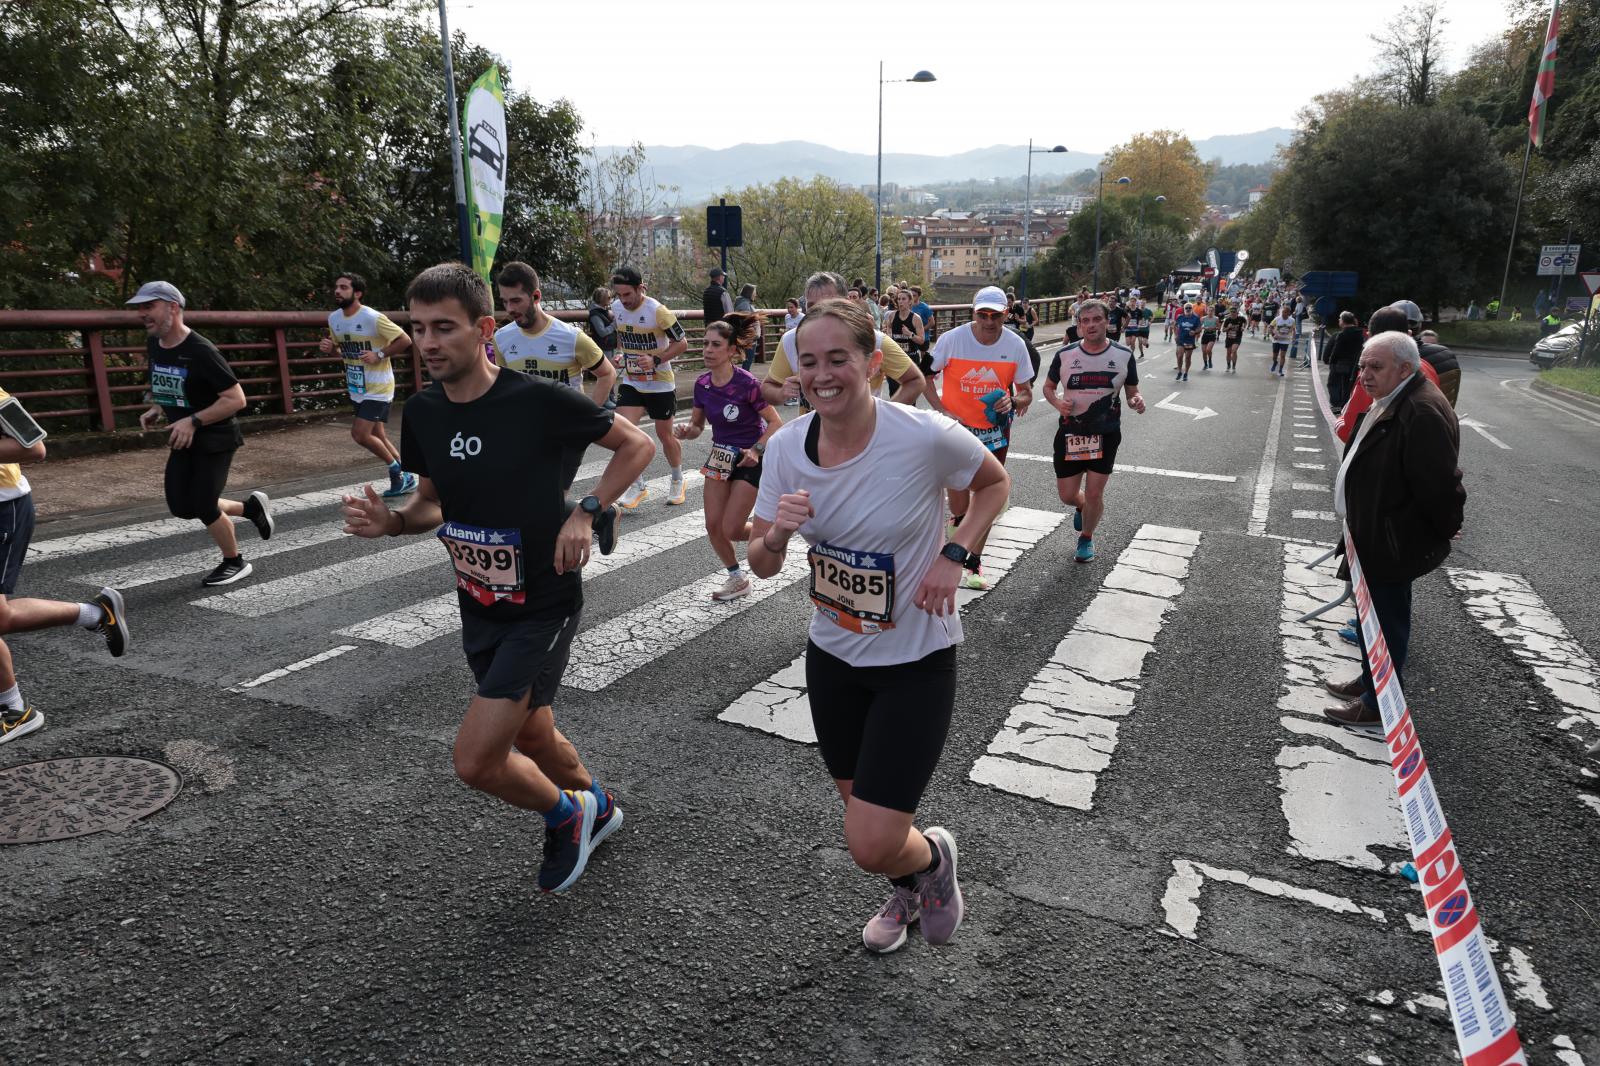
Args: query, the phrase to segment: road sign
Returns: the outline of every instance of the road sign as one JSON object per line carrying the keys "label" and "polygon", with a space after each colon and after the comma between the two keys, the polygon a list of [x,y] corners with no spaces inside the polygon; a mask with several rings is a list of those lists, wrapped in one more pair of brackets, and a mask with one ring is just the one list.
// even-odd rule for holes
{"label": "road sign", "polygon": [[728,205],[724,203],[707,206],[707,244],[711,246],[736,247],[742,246],[742,215],[740,205]]}
{"label": "road sign", "polygon": [[1600,271],[1592,271],[1588,272],[1584,272],[1579,275],[1586,287],[1588,292],[1593,295],[1600,290]]}
{"label": "road sign", "polygon": [[1208,278],[1215,276],[1218,270],[1212,266],[1208,265],[1202,268],[1202,276]]}
{"label": "road sign", "polygon": [[1541,276],[1552,275],[1574,275],[1577,271],[1577,264],[1581,246],[1577,244],[1542,245],[1538,266],[1537,274]]}
{"label": "road sign", "polygon": [[1357,291],[1359,277],[1357,272],[1349,271],[1309,271],[1301,278],[1301,292],[1311,296],[1354,296]]}

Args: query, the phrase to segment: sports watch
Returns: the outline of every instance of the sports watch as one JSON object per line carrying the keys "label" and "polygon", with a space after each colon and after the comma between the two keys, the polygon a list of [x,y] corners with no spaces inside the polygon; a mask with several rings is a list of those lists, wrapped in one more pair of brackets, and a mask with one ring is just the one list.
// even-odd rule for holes
{"label": "sports watch", "polygon": [[579,501],[579,508],[584,512],[592,517],[598,516],[602,509],[600,502],[597,496],[592,494],[586,496]]}
{"label": "sports watch", "polygon": [[964,566],[971,560],[972,556],[971,552],[956,542],[948,542],[942,549],[940,553],[943,557]]}

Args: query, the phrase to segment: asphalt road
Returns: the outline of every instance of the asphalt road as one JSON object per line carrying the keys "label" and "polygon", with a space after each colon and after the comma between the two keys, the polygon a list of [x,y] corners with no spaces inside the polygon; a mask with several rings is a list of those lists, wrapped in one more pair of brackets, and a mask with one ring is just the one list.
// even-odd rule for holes
{"label": "asphalt road", "polygon": [[[286,513],[270,546],[243,541],[258,570],[248,586],[201,591],[203,533],[124,529],[96,539],[60,523],[40,533],[23,592],[78,599],[114,571],[128,591],[135,650],[114,663],[91,634],[56,630],[12,639],[24,689],[48,725],[0,750],[0,768],[57,756],[108,752],[170,761],[187,779],[174,805],[125,831],[0,850],[8,927],[0,941],[0,1062],[767,1062],[1446,1063],[1456,1059],[1419,892],[1390,869],[1405,858],[1388,770],[1376,743],[1320,726],[1319,680],[1354,669],[1332,626],[1292,622],[1313,579],[1299,565],[1335,536],[1330,487],[1338,459],[1298,384],[1267,376],[1264,345],[1247,341],[1240,373],[1172,381],[1170,346],[1158,341],[1141,369],[1149,414],[1129,415],[1095,564],[1078,565],[1048,463],[1053,420],[1043,406],[1019,422],[1012,451],[1011,561],[992,590],[967,606],[957,715],[923,814],[958,837],[968,919],[950,946],[868,956],[858,934],[887,888],[849,863],[833,788],[795,718],[749,712],[761,693],[782,693],[810,611],[797,583],[731,609],[712,606],[700,587],[718,564],[692,528],[699,495],[672,509],[656,493],[623,526],[644,549],[587,582],[587,609],[557,719],[628,816],[569,896],[543,898],[534,886],[542,824],[457,783],[449,748],[472,687],[449,616],[428,605],[451,588],[444,553],[418,539],[370,544],[336,536],[331,503]],[[1600,1063],[1600,906],[1595,896],[1600,790],[1581,743],[1596,736],[1600,610],[1593,591],[1600,419],[1551,407],[1523,388],[1531,370],[1513,361],[1466,359],[1460,411],[1508,447],[1463,429],[1469,523],[1445,569],[1418,583],[1408,690],[1431,768],[1531,1062]],[[1081,672],[1063,683],[1052,656]]]}

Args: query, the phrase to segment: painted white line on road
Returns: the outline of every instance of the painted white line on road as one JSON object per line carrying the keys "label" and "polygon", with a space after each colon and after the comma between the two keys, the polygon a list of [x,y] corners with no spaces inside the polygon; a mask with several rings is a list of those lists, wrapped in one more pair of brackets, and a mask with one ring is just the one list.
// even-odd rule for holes
{"label": "painted white line on road", "polygon": [[[197,520],[169,518],[45,540],[30,544],[30,554],[45,558],[82,554],[112,548],[124,548],[130,545],[192,532],[203,539],[204,531]],[[326,506],[330,509],[330,520],[338,519],[337,509],[344,495],[361,491],[367,481],[325,490],[321,490],[272,500],[269,506],[274,518]],[[248,523],[241,518],[234,518],[235,527]]]}
{"label": "painted white line on road", "polygon": [[1557,1060],[1564,1066],[1586,1066],[1585,1060],[1577,1050],[1571,1037],[1566,1035],[1557,1035],[1552,1040],[1552,1046],[1558,1049],[1556,1053]]}
{"label": "painted white line on road", "polygon": [[1311,520],[1332,522],[1337,520],[1337,515],[1333,512],[1317,510],[1310,510],[1296,509],[1291,511],[1291,517],[1295,519]]}
{"label": "painted white line on road", "polygon": [[1502,450],[1512,450],[1511,446],[1487,431],[1496,427],[1482,423],[1470,417],[1462,417],[1457,420],[1460,426],[1471,429]]}
{"label": "painted white line on road", "polygon": [[[719,720],[774,734],[797,742],[810,744],[816,741],[806,689],[805,656],[803,651],[796,659],[737,699],[718,715]],[[983,590],[958,589],[957,605],[960,610],[990,592],[1013,570],[1020,557],[1060,525],[1065,517],[1062,513],[1015,507],[1005,511],[992,527],[983,552],[984,574],[991,587]]]}
{"label": "painted white line on road", "polygon": [[1502,965],[1502,971],[1507,975],[1513,995],[1546,1011],[1553,1011],[1553,1006],[1545,990],[1542,980],[1534,970],[1529,956],[1523,949],[1513,946],[1508,949],[1508,958]]}
{"label": "painted white line on road", "polygon": [[[1558,701],[1564,713],[1558,727],[1589,742],[1600,729],[1600,667],[1581,647],[1526,580],[1517,575],[1447,568],[1448,579],[1463,596],[1468,613],[1507,644],[1514,656],[1530,666],[1541,685]],[[1588,727],[1580,733],[1579,725]]]}
{"label": "painted white line on road", "polygon": [[1317,890],[1299,887],[1234,870],[1215,867],[1188,859],[1173,859],[1174,872],[1168,881],[1162,900],[1167,925],[1174,934],[1185,939],[1195,940],[1201,915],[1199,900],[1204,883],[1208,880],[1238,885],[1267,896],[1310,904],[1337,914],[1361,914],[1379,923],[1387,924],[1387,917],[1382,910],[1356,903],[1352,900]]}
{"label": "painted white line on road", "polygon": [[1276,391],[1275,401],[1266,436],[1261,463],[1258,469],[1253,495],[1252,511],[1246,531],[1251,535],[1265,534],[1270,516],[1271,495],[1277,472],[1276,462],[1283,411],[1284,391],[1281,384]]}
{"label": "painted white line on road", "polygon": [[1592,409],[1582,408],[1559,399],[1542,394],[1531,387],[1531,379],[1505,379],[1500,382],[1501,386],[1530,400],[1594,426],[1600,426],[1600,419]]}
{"label": "painted white line on road", "polygon": [[[125,590],[179,577],[203,575],[216,565],[219,552],[212,546],[204,549],[172,556],[165,556],[153,562],[131,565],[84,575],[75,579],[91,586],[107,586]],[[344,537],[341,520],[333,516],[328,523],[276,534],[272,540],[253,545],[244,554],[251,561],[338,540]]]}
{"label": "painted white line on road", "polygon": [[[1238,480],[1236,476],[1141,466],[1120,464],[1115,468],[1120,472],[1127,472],[1224,483],[1234,483]],[[1012,452],[1007,455],[1008,460],[1017,460],[1053,464],[1052,456]]]}
{"label": "painted white line on road", "polygon": [[561,685],[594,693],[672,651],[806,577],[810,571],[806,553],[791,551],[779,572],[770,579],[752,578],[753,591],[738,600],[718,603],[710,595],[724,583],[728,574],[721,567],[708,576],[578,634],[583,649],[578,661],[569,664]]}
{"label": "painted white line on road", "polygon": [[281,668],[275,669],[250,680],[233,685],[226,690],[233,693],[241,693],[301,671],[358,649],[357,645],[341,645],[318,654],[298,661]]}
{"label": "painted white line on road", "polygon": [[1293,435],[1296,439],[1315,440],[1320,439],[1317,433],[1306,434],[1302,433],[1294,433]]}
{"label": "painted white line on road", "polygon": [[1598,815],[1600,815],[1600,796],[1587,793],[1579,794],[1580,802],[1592,809]]}
{"label": "painted white line on road", "polygon": [[1323,449],[1319,447],[1299,446],[1294,446],[1294,451],[1300,453],[1321,453]]}
{"label": "painted white line on road", "polygon": [[1326,464],[1301,462],[1297,462],[1293,464],[1294,469],[1326,471]]}
{"label": "painted white line on road", "polygon": [[[1280,721],[1296,739],[1284,745],[1274,761],[1279,771],[1280,806],[1288,828],[1290,854],[1367,870],[1382,870],[1385,866],[1372,849],[1377,846],[1408,849],[1409,843],[1394,794],[1387,749],[1380,738],[1351,732],[1326,721],[1321,711],[1340,702],[1323,688],[1327,681],[1343,682],[1360,674],[1359,650],[1336,635],[1350,614],[1342,610],[1304,624],[1297,621],[1303,614],[1337,597],[1345,589],[1328,562],[1315,571],[1307,565],[1323,553],[1319,549],[1285,544],[1282,600],[1278,622],[1282,646],[1283,682],[1277,708],[1287,714]],[[1302,743],[1307,740],[1327,740],[1340,750]]]}
{"label": "painted white line on road", "polygon": [[1154,404],[1155,408],[1191,415],[1195,421],[1215,416],[1217,412],[1208,407],[1195,408],[1175,403],[1178,396],[1182,395],[1181,391],[1169,393],[1166,397]]}
{"label": "painted white line on road", "polygon": [[[400,648],[414,648],[438,638],[456,633],[460,628],[459,598],[454,591],[334,631],[336,635],[381,643]],[[704,511],[698,509],[637,530],[629,530],[626,516],[617,546],[609,557],[593,553],[583,572],[585,583],[633,563],[654,557],[680,545],[704,538]]]}
{"label": "painted white line on road", "polygon": [[1292,483],[1291,488],[1297,491],[1307,491],[1323,493],[1331,493],[1333,488],[1325,483],[1297,481]]}
{"label": "painted white line on road", "polygon": [[1098,774],[1109,766],[1119,736],[1116,720],[1131,713],[1146,658],[1181,592],[1201,535],[1192,530],[1142,526],[1105,579],[1101,589],[1026,688],[1001,729],[968,773],[972,781],[1065,807],[1091,811]]}

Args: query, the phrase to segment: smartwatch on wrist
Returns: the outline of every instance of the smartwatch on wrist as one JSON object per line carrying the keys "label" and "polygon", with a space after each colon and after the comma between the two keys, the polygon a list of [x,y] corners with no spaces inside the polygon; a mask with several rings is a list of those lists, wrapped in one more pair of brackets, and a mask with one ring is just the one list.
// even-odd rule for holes
{"label": "smartwatch on wrist", "polygon": [[196,430],[197,429],[204,428],[204,424],[197,414],[192,414],[190,418]]}
{"label": "smartwatch on wrist", "polygon": [[602,509],[600,502],[597,496],[590,494],[581,499],[578,507],[592,518],[596,517],[601,513]]}
{"label": "smartwatch on wrist", "polygon": [[954,542],[948,542],[942,549],[939,555],[963,566],[972,558],[972,554],[964,547]]}
{"label": "smartwatch on wrist", "polygon": [[763,457],[766,447],[764,443],[759,440],[749,448],[758,456]]}

